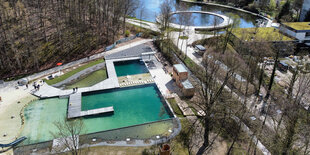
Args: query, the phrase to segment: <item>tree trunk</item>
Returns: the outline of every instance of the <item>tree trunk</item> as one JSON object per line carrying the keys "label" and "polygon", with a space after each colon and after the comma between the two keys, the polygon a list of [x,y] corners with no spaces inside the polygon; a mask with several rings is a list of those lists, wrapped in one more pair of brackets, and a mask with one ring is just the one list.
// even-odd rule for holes
{"label": "tree trunk", "polygon": [[275,56],[275,61],[272,72],[269,83],[268,90],[267,88],[267,93],[265,97],[266,102],[269,98],[270,96],[270,95],[274,80],[276,70],[278,63],[278,62],[279,52],[280,52],[277,48],[276,58]]}

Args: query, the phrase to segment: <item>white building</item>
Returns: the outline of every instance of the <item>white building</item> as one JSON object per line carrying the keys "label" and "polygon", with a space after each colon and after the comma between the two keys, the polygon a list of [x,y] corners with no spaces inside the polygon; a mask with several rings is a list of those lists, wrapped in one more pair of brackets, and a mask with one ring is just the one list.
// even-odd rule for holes
{"label": "white building", "polygon": [[309,10],[310,12],[310,0],[304,0],[302,8],[300,15],[300,19],[298,20],[303,21],[304,21],[306,15]]}
{"label": "white building", "polygon": [[287,23],[282,23],[279,28],[281,32],[286,34],[297,39],[298,39],[299,43],[307,43],[305,44],[310,45],[310,22],[291,22]]}

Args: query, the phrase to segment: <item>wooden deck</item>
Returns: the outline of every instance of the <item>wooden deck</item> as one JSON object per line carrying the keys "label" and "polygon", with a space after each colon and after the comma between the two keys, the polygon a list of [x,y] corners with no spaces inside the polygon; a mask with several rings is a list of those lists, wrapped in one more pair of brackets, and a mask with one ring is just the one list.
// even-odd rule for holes
{"label": "wooden deck", "polygon": [[71,95],[70,94],[68,108],[68,113],[67,118],[73,118],[80,117],[81,107],[81,100],[82,96],[81,93],[76,93]]}
{"label": "wooden deck", "polygon": [[80,117],[84,116],[88,116],[93,115],[107,113],[114,112],[114,110],[113,106],[109,106],[111,107],[107,107],[96,109],[91,110],[83,111],[80,112]]}
{"label": "wooden deck", "polygon": [[81,117],[86,116],[100,114],[114,112],[114,110],[113,106],[101,108],[91,110],[83,111],[81,109],[81,101],[82,97],[81,93],[76,93],[71,95],[70,94],[68,108],[68,112],[67,117],[68,119]]}

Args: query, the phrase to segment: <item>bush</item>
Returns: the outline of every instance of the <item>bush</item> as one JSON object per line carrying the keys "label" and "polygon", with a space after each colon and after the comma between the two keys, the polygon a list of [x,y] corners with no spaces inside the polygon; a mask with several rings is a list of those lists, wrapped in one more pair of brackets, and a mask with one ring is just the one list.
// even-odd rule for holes
{"label": "bush", "polygon": [[277,20],[279,20],[284,16],[289,15],[290,9],[290,3],[288,0],[282,7],[280,12],[277,17]]}
{"label": "bush", "polygon": [[245,6],[243,9],[254,13],[259,14],[259,12],[254,5],[248,5],[250,6]]}
{"label": "bush", "polygon": [[127,29],[125,32],[125,37],[127,37],[131,34],[130,33]]}

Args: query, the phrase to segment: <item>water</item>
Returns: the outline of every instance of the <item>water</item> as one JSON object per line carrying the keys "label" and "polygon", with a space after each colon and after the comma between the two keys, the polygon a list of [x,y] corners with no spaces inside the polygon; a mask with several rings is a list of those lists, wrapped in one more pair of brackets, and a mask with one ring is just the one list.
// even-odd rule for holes
{"label": "water", "polygon": [[53,123],[57,121],[59,121],[63,120],[66,116],[68,99],[64,99],[52,98],[50,99],[38,100],[31,103],[24,109],[24,113],[25,123],[23,130],[21,134],[22,136],[26,136],[28,138],[22,143],[26,144],[39,143],[37,142],[47,141],[53,139],[51,132],[57,131],[57,129]]}
{"label": "water", "polygon": [[[83,108],[90,109],[100,107],[108,106],[113,104],[115,111],[113,115],[97,115],[90,117],[85,117],[81,120],[85,123],[85,134],[93,133],[113,129],[117,129],[114,133],[114,135],[110,135],[111,131],[106,135],[100,133],[100,135],[110,139],[114,138],[123,140],[127,137],[131,137],[150,138],[154,136],[163,134],[173,127],[172,123],[165,121],[161,123],[154,123],[142,126],[139,126],[122,129],[118,129],[118,128],[124,127],[161,120],[165,120],[171,118],[158,95],[158,88],[154,85],[146,85],[148,86],[143,86],[125,89],[117,89],[113,91],[103,91],[104,93],[98,93],[87,96],[83,96],[82,100]],[[67,117],[67,111],[68,99],[50,98],[51,99],[38,100],[31,103],[24,109],[25,121],[24,127],[20,135],[28,137],[23,143],[23,145],[32,144],[51,140],[54,138],[51,133],[57,132],[57,129],[53,123],[55,122],[62,121]],[[86,103],[88,106],[84,107]]]}
{"label": "water", "polygon": [[[176,2],[174,1],[173,5],[170,5],[173,7],[173,11],[178,10],[184,10],[201,11],[205,11],[212,12],[225,15],[230,17],[234,19],[236,23],[236,27],[244,28],[248,28],[255,27],[255,23],[256,19],[261,19],[261,18],[250,14],[231,9],[220,7],[208,5],[203,5],[193,4],[181,2]],[[164,0],[140,0],[140,2],[142,1],[142,3],[139,8],[135,11],[134,16],[140,19],[141,19],[152,22],[156,22],[156,15],[160,15],[160,5]],[[187,9],[176,9],[183,5],[187,6]],[[211,22],[213,21],[207,19],[209,18],[205,18],[201,20],[205,20]],[[193,25],[195,26],[199,26],[200,22],[195,22],[199,25]],[[208,25],[212,25],[212,23],[211,24]]]}
{"label": "water", "polygon": [[129,61],[126,61],[114,62],[115,69],[118,77],[122,76],[133,75],[137,74],[148,73],[148,70],[143,62],[139,60],[133,60]]}
{"label": "water", "polygon": [[[220,17],[209,14],[193,13],[181,13],[184,14],[190,14],[191,16],[191,21],[187,24],[190,26],[213,26],[215,22],[216,24],[214,25],[217,25],[223,22],[224,20]],[[173,20],[173,23],[178,24],[185,25],[185,23],[180,22],[179,17],[182,14],[174,14],[173,17],[176,20]]]}

